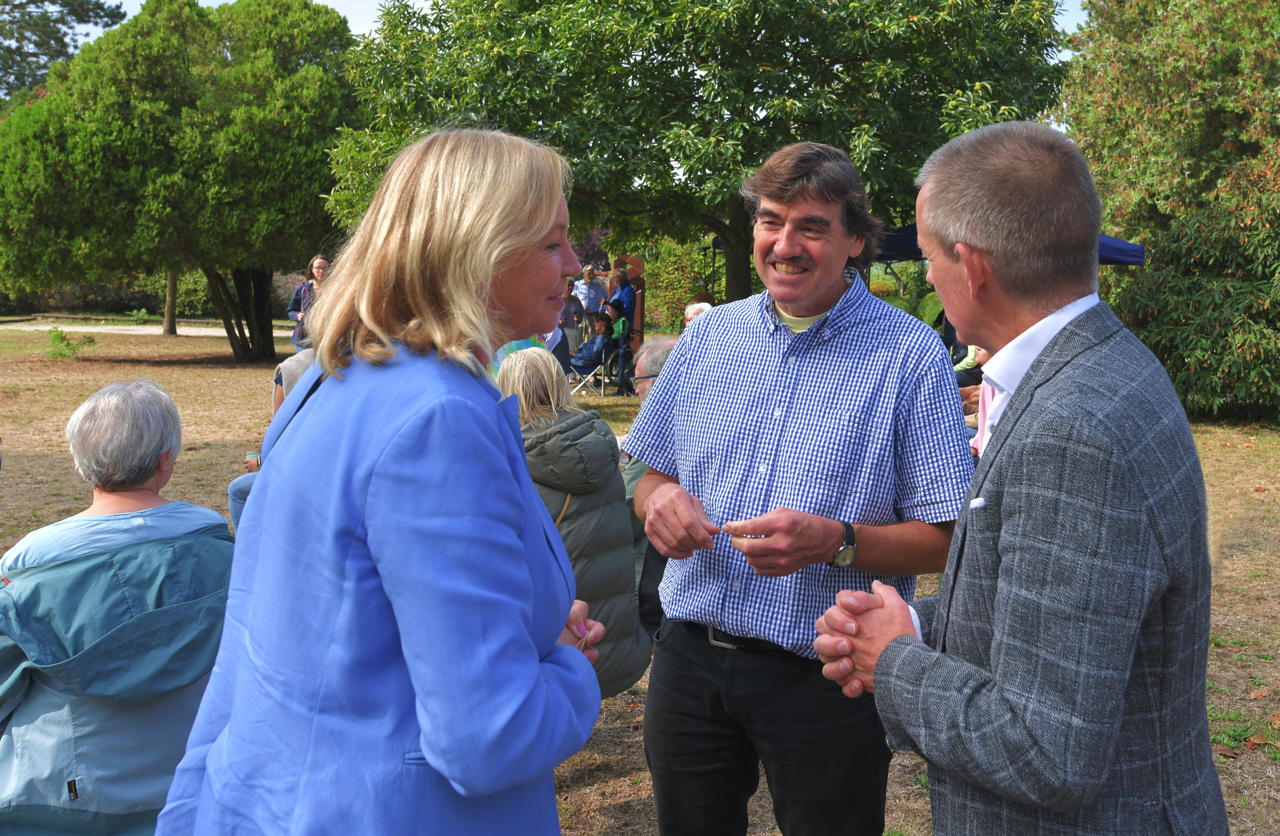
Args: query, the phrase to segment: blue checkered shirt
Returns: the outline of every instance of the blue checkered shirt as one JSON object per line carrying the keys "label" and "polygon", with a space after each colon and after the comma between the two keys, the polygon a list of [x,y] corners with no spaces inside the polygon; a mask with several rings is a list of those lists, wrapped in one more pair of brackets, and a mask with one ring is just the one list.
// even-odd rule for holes
{"label": "blue checkered shirt", "polygon": [[[678,479],[683,488],[701,500],[712,523],[748,519],[782,506],[853,523],[880,525],[916,519],[931,524],[957,518],[973,469],[950,359],[937,335],[920,321],[873,297],[856,279],[830,312],[801,334],[794,334],[778,320],[769,293],[718,307],[692,321],[657,379],[626,440],[626,450],[655,469]],[[815,563],[785,577],[758,576],[724,534],[714,537],[714,547],[668,563],[659,593],[668,618],[709,624],[735,635],[765,639],[813,659],[814,622],[841,589],[868,589],[875,578],[894,585],[908,601],[914,595],[915,577],[876,577],[855,569]]]}

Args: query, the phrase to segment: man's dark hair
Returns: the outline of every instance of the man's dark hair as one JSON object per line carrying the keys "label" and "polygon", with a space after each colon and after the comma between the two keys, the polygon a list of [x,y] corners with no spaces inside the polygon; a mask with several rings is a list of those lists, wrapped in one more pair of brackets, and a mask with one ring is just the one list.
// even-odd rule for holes
{"label": "man's dark hair", "polygon": [[606,314],[597,312],[592,314],[591,315],[593,323],[602,323],[607,328],[612,328],[612,322]]}
{"label": "man's dark hair", "polygon": [[786,146],[772,154],[754,175],[744,181],[740,190],[752,215],[757,213],[761,197],[786,204],[800,197],[840,205],[845,233],[860,237],[865,244],[859,256],[848,261],[864,273],[875,258],[883,223],[872,215],[870,202],[860,175],[845,152],[829,145],[811,142],[802,142]]}

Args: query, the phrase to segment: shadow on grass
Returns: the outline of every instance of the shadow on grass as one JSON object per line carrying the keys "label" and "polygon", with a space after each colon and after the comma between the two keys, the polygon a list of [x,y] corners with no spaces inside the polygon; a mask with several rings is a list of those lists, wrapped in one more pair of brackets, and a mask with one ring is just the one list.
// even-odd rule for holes
{"label": "shadow on grass", "polygon": [[126,364],[145,367],[160,368],[190,368],[231,370],[250,368],[272,369],[290,355],[279,354],[273,359],[262,359],[240,362],[229,356],[209,355],[201,355],[176,355],[157,357],[145,357],[114,355],[84,355],[76,357],[75,362],[82,365],[113,365]]}

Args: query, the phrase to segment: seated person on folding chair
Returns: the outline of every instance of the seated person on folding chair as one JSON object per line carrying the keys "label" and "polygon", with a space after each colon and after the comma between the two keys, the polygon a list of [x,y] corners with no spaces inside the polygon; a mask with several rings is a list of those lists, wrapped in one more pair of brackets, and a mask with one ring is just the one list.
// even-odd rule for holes
{"label": "seated person on folding chair", "polygon": [[598,313],[590,315],[594,330],[594,336],[580,347],[572,356],[570,363],[573,370],[582,375],[587,375],[603,364],[609,351],[616,344],[612,335],[612,326],[609,317],[603,314]]}
{"label": "seated person on folding chair", "polygon": [[611,299],[605,305],[603,310],[612,322],[612,332],[618,351],[618,358],[615,372],[618,385],[617,395],[635,395],[635,390],[631,383],[628,371],[632,356],[630,345],[630,322],[625,313],[624,303],[617,299]]}

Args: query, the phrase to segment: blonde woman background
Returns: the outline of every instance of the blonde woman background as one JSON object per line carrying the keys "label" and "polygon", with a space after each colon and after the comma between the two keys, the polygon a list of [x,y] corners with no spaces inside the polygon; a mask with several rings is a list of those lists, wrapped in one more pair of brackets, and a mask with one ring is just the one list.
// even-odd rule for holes
{"label": "blonde woman background", "polygon": [[586,619],[563,546],[527,474],[515,405],[505,402],[484,371],[494,347],[554,327],[566,278],[580,269],[567,239],[566,167],[559,155],[536,143],[496,132],[459,130],[434,134],[405,148],[391,165],[307,320],[319,358],[287,398],[264,439],[263,468],[246,507],[238,539],[224,639],[212,679],[158,829],[167,834],[269,833],[274,834],[559,833],[552,769],[586,743],[601,697],[590,662],[604,627]]}
{"label": "blonde woman background", "polygon": [[589,604],[592,615],[605,625],[606,637],[597,647],[600,654],[594,665],[604,697],[615,695],[638,681],[648,664],[652,649],[650,637],[640,626],[630,511],[626,502],[626,489],[619,467],[619,448],[610,428],[595,412],[585,412],[575,404],[557,358],[543,348],[531,348],[506,356],[496,377],[502,393],[518,397],[520,421],[530,474],[560,534],[571,559],[579,596]]}

